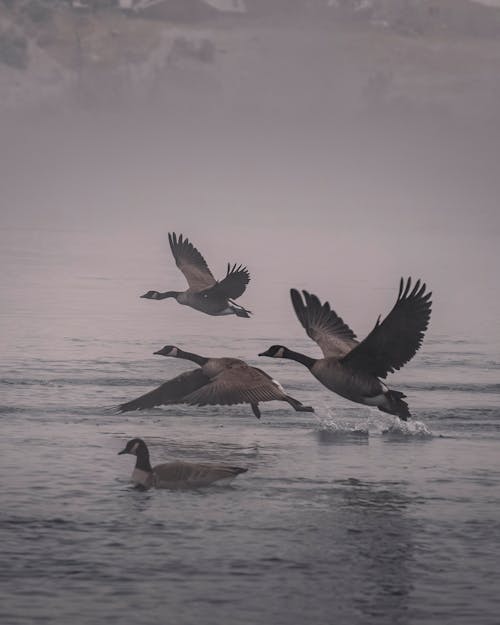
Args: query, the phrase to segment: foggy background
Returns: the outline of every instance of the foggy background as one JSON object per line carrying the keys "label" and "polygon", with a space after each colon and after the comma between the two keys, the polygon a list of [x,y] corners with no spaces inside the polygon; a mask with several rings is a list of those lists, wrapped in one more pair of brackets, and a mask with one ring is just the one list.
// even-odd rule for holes
{"label": "foggy background", "polygon": [[[169,303],[148,304],[137,297],[147,290],[185,289],[183,277],[176,269],[168,247],[167,231],[186,234],[204,255],[215,276],[222,278],[228,261],[247,264],[252,280],[240,303],[254,311],[264,336],[303,335],[289,303],[288,288],[306,288],[331,304],[361,337],[370,330],[378,314],[386,314],[395,300],[400,276],[421,277],[436,294],[430,335],[497,341],[499,323],[498,247],[500,232],[499,190],[500,50],[496,34],[434,29],[398,29],[337,14],[276,10],[273,14],[184,23],[94,14],[70,18],[86,21],[77,82],[56,97],[27,102],[3,108],[0,119],[2,224],[1,237],[3,331],[7,335],[46,332],[54,347],[68,332],[90,334],[95,324],[111,322],[99,318],[100,300],[115,301],[117,315],[132,317],[139,339],[147,317],[165,330],[159,341],[170,342],[167,322],[200,329],[199,313]],[[107,43],[108,65],[92,66],[91,29],[100,20],[120,19],[118,29],[139,29],[161,35],[157,47],[133,66],[145,70],[144,78],[124,79],[119,51],[129,44],[119,33]],[[215,47],[209,63],[187,53],[168,57],[180,35],[190,41],[210,40]],[[253,336],[252,321],[210,319],[217,332]],[[39,328],[31,327],[33,309],[38,312]]]}
{"label": "foggy background", "polygon": [[[330,622],[333,613],[338,624],[497,625],[500,606],[499,370],[500,10],[465,0],[244,0],[249,12],[236,15],[213,12],[203,0],[165,0],[162,14],[126,14],[112,1],[89,0],[82,9],[61,0],[0,0],[0,332],[4,367],[0,369],[1,469],[4,479],[0,521],[3,548],[1,614],[9,625],[133,623],[156,625],[175,613],[177,624],[290,625]],[[276,342],[316,357],[321,353],[296,320],[288,289],[304,288],[329,302],[361,339],[394,304],[401,275],[424,279],[433,294],[433,312],[423,345],[409,364],[388,378],[389,386],[407,395],[413,418],[406,423],[333,394],[296,362],[256,356]],[[117,414],[116,407],[193,367],[192,363],[152,355],[166,343],[206,356],[239,357],[262,368],[315,413],[296,412],[282,402],[265,403],[258,421],[247,405],[194,407],[177,405]],[[217,279],[225,275],[227,262],[246,264],[252,279],[238,303],[255,313],[250,319],[209,316],[170,300],[155,302],[138,297],[149,290],[185,290],[186,283],[169,250],[167,232],[184,233],[200,251]],[[153,464],[173,460],[223,463],[249,468],[229,489],[137,492],[129,486],[132,459],[115,455],[135,435],[147,440]]]}

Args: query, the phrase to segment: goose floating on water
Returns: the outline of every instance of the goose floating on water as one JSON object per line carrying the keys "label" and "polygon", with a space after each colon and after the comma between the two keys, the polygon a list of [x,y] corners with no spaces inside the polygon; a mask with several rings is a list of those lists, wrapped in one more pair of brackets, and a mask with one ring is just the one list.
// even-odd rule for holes
{"label": "goose floating on water", "polygon": [[228,264],[226,276],[220,281],[216,281],[201,253],[194,247],[190,241],[181,234],[177,237],[175,233],[169,233],[169,243],[177,266],[184,275],[190,287],[185,292],[174,291],[160,292],[151,290],[140,297],[157,300],[168,298],[174,298],[180,304],[186,305],[209,315],[217,316],[234,314],[240,317],[248,318],[251,312],[233,301],[243,294],[251,278],[246,267],[234,264]]}
{"label": "goose floating on water", "polygon": [[209,485],[218,481],[230,481],[240,474],[245,473],[248,469],[222,464],[214,464],[175,462],[160,464],[152,467],[150,463],[149,451],[145,442],[139,438],[135,438],[128,441],[125,447],[118,455],[129,454],[136,456],[136,463],[132,474],[131,480],[137,488],[148,489],[152,487],[159,488],[194,488]]}
{"label": "goose floating on water", "polygon": [[282,386],[261,369],[250,366],[242,360],[234,358],[207,358],[194,353],[186,352],[175,346],[168,345],[154,354],[190,360],[198,364],[199,368],[187,371],[166,382],[157,388],[129,402],[120,405],[118,409],[121,412],[151,408],[155,406],[172,404],[209,405],[228,405],[249,403],[256,417],[261,418],[258,403],[275,400],[288,402],[296,411],[314,412],[312,407],[304,406],[301,402],[286,394]]}
{"label": "goose floating on water", "polygon": [[280,345],[274,345],[258,356],[292,359],[306,366],[319,381],[330,390],[351,401],[375,407],[384,412],[397,416],[406,421],[411,415],[403,393],[389,388],[378,378],[386,378],[388,373],[398,370],[412,358],[420,347],[430,319],[432,293],[426,291],[426,285],[418,279],[413,288],[409,277],[406,282],[401,278],[397,302],[382,323],[379,317],[374,328],[361,343],[351,329],[330,307],[328,302],[322,304],[316,296],[304,290],[302,296],[295,288],[290,291],[293,306],[298,319],[306,331],[307,335],[317,343],[325,356],[319,359],[313,358]]}

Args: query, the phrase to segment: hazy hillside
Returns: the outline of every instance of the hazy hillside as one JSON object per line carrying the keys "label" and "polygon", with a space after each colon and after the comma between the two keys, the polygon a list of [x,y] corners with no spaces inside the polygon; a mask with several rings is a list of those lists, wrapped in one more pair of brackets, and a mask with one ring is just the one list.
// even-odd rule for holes
{"label": "hazy hillside", "polygon": [[414,109],[438,113],[496,115],[500,86],[497,69],[500,58],[500,11],[463,0],[350,0],[295,2],[247,0],[247,16],[218,16],[203,20],[172,21],[142,16],[132,17],[110,7],[90,11],[74,10],[67,3],[37,0],[4,2],[0,7],[0,111],[36,106],[122,106],[130,101],[169,102],[200,97],[221,106],[235,106],[235,100],[241,105],[256,92],[264,92],[279,107],[281,98],[307,99],[314,91],[316,103],[343,109],[388,106],[393,110]]}

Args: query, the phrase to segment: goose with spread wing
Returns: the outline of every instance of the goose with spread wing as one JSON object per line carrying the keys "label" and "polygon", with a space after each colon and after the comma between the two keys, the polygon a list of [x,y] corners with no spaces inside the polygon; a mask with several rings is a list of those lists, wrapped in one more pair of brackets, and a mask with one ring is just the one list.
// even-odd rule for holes
{"label": "goose with spread wing", "polygon": [[174,298],[180,304],[186,305],[209,315],[217,316],[234,314],[240,317],[248,318],[251,312],[233,301],[243,294],[250,279],[248,269],[242,265],[228,264],[226,275],[222,280],[216,281],[201,253],[196,249],[190,241],[181,234],[169,233],[168,237],[171,250],[177,266],[185,276],[189,287],[185,292],[175,291],[160,292],[151,290],[140,297],[155,300]]}
{"label": "goose with spread wing", "polygon": [[212,484],[219,481],[229,482],[241,473],[245,473],[248,469],[224,464],[214,464],[196,463],[175,461],[158,465],[151,467],[149,451],[145,441],[137,437],[128,441],[125,447],[118,455],[128,454],[137,456],[131,479],[137,489],[146,490],[152,487],[176,489],[185,488],[195,488]]}
{"label": "goose with spread wing", "polygon": [[313,358],[280,345],[274,345],[260,355],[294,360],[306,366],[319,381],[330,390],[351,401],[375,407],[384,412],[395,415],[406,421],[411,416],[403,393],[389,388],[380,380],[402,367],[412,358],[420,347],[430,319],[432,293],[426,291],[426,285],[419,280],[412,286],[411,277],[405,281],[401,279],[397,301],[387,317],[380,323],[380,316],[373,329],[361,343],[351,329],[330,307],[328,302],[322,304],[316,296],[305,291],[301,294],[295,289],[291,289],[291,299],[297,317],[307,333],[321,348],[324,357],[319,359]]}
{"label": "goose with spread wing", "polygon": [[299,401],[287,394],[279,383],[261,369],[249,365],[242,360],[234,358],[209,358],[185,351],[175,346],[167,345],[154,354],[189,360],[197,364],[199,368],[187,371],[166,382],[157,388],[133,400],[120,405],[117,409],[121,412],[146,409],[162,405],[185,404],[202,406],[207,405],[229,405],[249,403],[256,418],[260,418],[259,403],[274,400],[287,402],[297,411],[313,412],[312,408],[304,405]]}

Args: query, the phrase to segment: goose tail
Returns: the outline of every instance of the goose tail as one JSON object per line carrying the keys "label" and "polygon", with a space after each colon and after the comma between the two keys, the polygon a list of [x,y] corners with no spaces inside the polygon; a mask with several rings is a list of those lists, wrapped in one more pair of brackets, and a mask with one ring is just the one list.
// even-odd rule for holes
{"label": "goose tail", "polygon": [[248,471],[248,469],[246,468],[231,466],[230,468],[236,475],[244,473]]}
{"label": "goose tail", "polygon": [[407,402],[402,399],[406,397],[406,395],[400,391],[388,390],[384,394],[384,402],[378,406],[379,410],[397,416],[404,421],[407,421],[411,416]]}
{"label": "goose tail", "polygon": [[228,300],[230,304],[230,306],[232,310],[236,316],[246,318],[250,318],[251,312],[238,304],[232,300]]}

